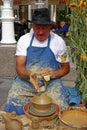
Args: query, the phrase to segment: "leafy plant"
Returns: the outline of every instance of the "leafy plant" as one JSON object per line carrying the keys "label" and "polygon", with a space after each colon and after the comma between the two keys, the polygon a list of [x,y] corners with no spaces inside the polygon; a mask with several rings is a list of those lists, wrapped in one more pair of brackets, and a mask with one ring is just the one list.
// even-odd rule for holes
{"label": "leafy plant", "polygon": [[[69,15],[71,22],[71,24],[69,28],[68,35],[66,36],[69,36],[67,41],[71,49],[71,53],[72,61],[76,64],[77,76],[76,82],[75,85],[78,89],[80,92],[82,96],[82,101],[87,101],[87,0],[67,0],[66,7],[67,5],[67,11],[69,10],[71,11],[71,15],[70,13]],[[68,15],[68,12],[67,13]]]}

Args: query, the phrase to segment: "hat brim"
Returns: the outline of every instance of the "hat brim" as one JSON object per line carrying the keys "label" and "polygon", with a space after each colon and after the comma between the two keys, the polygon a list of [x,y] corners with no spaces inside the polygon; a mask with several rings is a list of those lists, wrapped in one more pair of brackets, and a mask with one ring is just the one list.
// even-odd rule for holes
{"label": "hat brim", "polygon": [[56,23],[53,21],[43,21],[39,20],[38,22],[38,20],[32,21],[33,20],[28,20],[28,22],[38,24],[47,24],[52,25]]}

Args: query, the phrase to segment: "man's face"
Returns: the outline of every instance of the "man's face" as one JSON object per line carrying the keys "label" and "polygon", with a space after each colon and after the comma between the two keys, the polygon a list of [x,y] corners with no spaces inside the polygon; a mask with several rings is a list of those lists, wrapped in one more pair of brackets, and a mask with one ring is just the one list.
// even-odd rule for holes
{"label": "man's face", "polygon": [[50,25],[40,24],[34,24],[33,22],[32,26],[34,31],[35,36],[39,41],[43,41],[47,39],[49,35],[50,31]]}

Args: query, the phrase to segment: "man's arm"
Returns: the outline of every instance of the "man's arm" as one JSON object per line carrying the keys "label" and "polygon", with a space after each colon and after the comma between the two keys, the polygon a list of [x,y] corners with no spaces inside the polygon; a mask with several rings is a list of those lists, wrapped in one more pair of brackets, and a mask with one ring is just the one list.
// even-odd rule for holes
{"label": "man's arm", "polygon": [[30,77],[30,73],[31,73],[26,67],[25,65],[26,61],[26,56],[16,56],[16,71],[19,76],[23,78],[29,78]]}
{"label": "man's arm", "polygon": [[36,75],[27,69],[25,65],[26,61],[26,57],[24,56],[16,56],[16,70],[18,75],[23,78],[29,79],[29,80],[36,90],[37,92],[41,92],[40,91],[38,84],[38,80]]}
{"label": "man's arm", "polygon": [[60,63],[60,68],[54,72],[55,74],[55,78],[60,77],[62,77],[69,73],[70,69],[70,67],[69,62],[67,63]]}
{"label": "man's arm", "polygon": [[58,69],[54,71],[53,69],[48,67],[49,68],[41,68],[41,74],[43,77],[47,75],[50,75],[51,80],[52,79],[59,78],[65,76],[68,72],[69,74],[70,68],[69,63],[60,63],[60,68],[58,68]]}

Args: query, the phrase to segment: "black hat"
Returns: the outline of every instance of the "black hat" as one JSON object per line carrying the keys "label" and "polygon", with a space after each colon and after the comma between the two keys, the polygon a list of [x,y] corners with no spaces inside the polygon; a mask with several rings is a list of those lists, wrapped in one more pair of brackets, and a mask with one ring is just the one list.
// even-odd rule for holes
{"label": "black hat", "polygon": [[30,22],[38,24],[54,24],[54,22],[52,20],[51,22],[50,15],[48,8],[38,8],[40,9],[35,9],[34,14],[32,16],[32,20],[30,21],[29,19],[28,22]]}

